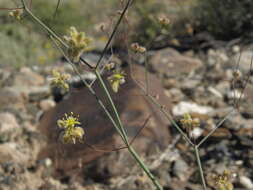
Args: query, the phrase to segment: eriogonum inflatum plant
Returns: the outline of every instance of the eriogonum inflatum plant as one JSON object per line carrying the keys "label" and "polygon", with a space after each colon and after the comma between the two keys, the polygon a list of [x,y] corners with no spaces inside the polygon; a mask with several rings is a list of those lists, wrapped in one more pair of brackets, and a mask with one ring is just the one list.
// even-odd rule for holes
{"label": "eriogonum inflatum plant", "polygon": [[82,142],[83,138],[84,132],[83,128],[76,126],[81,124],[78,119],[78,116],[74,116],[73,112],[72,112],[68,115],[69,114],[65,114],[65,117],[62,118],[57,121],[57,125],[64,130],[61,135],[61,139],[63,143],[70,144],[75,144],[78,140],[78,142]]}
{"label": "eriogonum inflatum plant", "polygon": [[230,172],[227,170],[226,170],[222,173],[224,174],[214,176],[214,180],[216,184],[217,188],[217,190],[233,190],[233,186],[231,182],[230,181]]}
{"label": "eriogonum inflatum plant", "polygon": [[142,46],[141,46],[137,43],[132,43],[131,46],[131,50],[135,52],[136,53],[145,53],[146,52],[146,48]]}
{"label": "eriogonum inflatum plant", "polygon": [[200,124],[199,119],[195,118],[193,119],[189,113],[185,113],[187,114],[184,114],[183,119],[180,120],[180,122],[185,130],[186,130],[189,135],[191,135],[192,130],[197,127],[199,127]]}
{"label": "eriogonum inflatum plant", "polygon": [[87,47],[90,43],[91,42],[91,38],[87,37],[85,33],[83,32],[78,32],[76,28],[72,26],[69,30],[69,34],[68,36],[64,36],[65,41],[67,42],[69,46],[68,53],[69,57],[75,62],[78,62],[80,58],[80,57],[84,52],[87,48]]}
{"label": "eriogonum inflatum plant", "polygon": [[13,10],[9,12],[9,16],[10,16],[18,20],[21,20],[21,17],[23,13],[23,9],[17,9]]}
{"label": "eriogonum inflatum plant", "polygon": [[166,17],[164,16],[160,16],[158,19],[159,24],[161,24],[161,26],[165,27],[169,25],[170,24],[170,20]]}
{"label": "eriogonum inflatum plant", "polygon": [[109,77],[108,78],[108,79],[113,91],[116,93],[118,92],[120,85],[124,84],[125,82],[125,75],[124,71],[114,71],[114,73]]}
{"label": "eriogonum inflatum plant", "polygon": [[53,78],[51,80],[51,85],[57,87],[64,89],[66,91],[70,90],[69,89],[69,83],[68,85],[67,80],[71,79],[70,78],[70,75],[68,74],[62,74],[59,72],[55,70],[53,70],[52,73]]}

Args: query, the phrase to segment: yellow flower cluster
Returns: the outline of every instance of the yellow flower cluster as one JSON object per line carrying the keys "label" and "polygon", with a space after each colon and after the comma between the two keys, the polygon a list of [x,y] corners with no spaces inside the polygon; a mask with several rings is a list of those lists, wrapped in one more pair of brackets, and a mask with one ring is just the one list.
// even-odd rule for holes
{"label": "yellow flower cluster", "polygon": [[215,182],[217,186],[217,190],[233,190],[233,186],[231,182],[230,181],[230,172],[227,170],[226,170],[222,173],[224,174],[218,175],[217,174],[214,178]]}
{"label": "yellow flower cluster", "polygon": [[191,115],[187,113],[185,115],[184,113],[183,119],[180,120],[180,122],[182,125],[184,129],[186,129],[187,132],[190,137],[191,137],[192,134],[190,133],[192,132],[194,128],[198,127],[200,124],[199,119],[195,118],[196,119],[192,119]]}
{"label": "yellow flower cluster", "polygon": [[137,43],[132,43],[131,46],[132,51],[134,51],[136,53],[145,53],[146,52],[146,48],[142,46],[141,46]]}
{"label": "yellow flower cluster", "polygon": [[170,20],[166,17],[164,16],[162,16],[158,18],[159,25],[160,24],[163,26],[168,26],[170,24]]}
{"label": "yellow flower cluster", "polygon": [[53,77],[51,83],[51,85],[62,88],[67,91],[69,90],[69,86],[67,82],[67,81],[70,77],[70,75],[68,74],[62,74],[59,72],[55,70],[53,70],[52,73]]}
{"label": "yellow flower cluster", "polygon": [[78,117],[75,117],[72,111],[70,114],[70,115],[65,114],[65,117],[61,119],[58,120],[57,123],[59,127],[64,129],[64,130],[61,136],[61,139],[63,143],[71,144],[75,144],[77,140],[81,143],[83,138],[84,132],[83,128],[75,126],[82,124],[78,121]]}
{"label": "yellow flower cluster", "polygon": [[23,15],[23,10],[21,9],[16,9],[14,10],[9,12],[9,16],[13,17],[18,20],[22,19],[21,18],[22,13]]}
{"label": "yellow flower cluster", "polygon": [[191,129],[199,126],[200,125],[199,120],[195,118],[196,119],[192,119],[191,115],[189,113],[185,113],[187,114],[184,114],[183,119],[180,120],[181,123],[185,129],[190,128],[191,128]]}
{"label": "yellow flower cluster", "polygon": [[108,78],[108,79],[111,85],[113,91],[116,93],[118,92],[120,85],[124,84],[125,82],[125,73],[122,71],[116,71],[109,77]]}
{"label": "yellow flower cluster", "polygon": [[86,49],[90,42],[91,42],[91,38],[87,37],[84,32],[78,32],[76,28],[74,27],[70,27],[69,34],[69,36],[64,36],[64,38],[67,42],[69,46],[68,53],[69,57],[75,62],[78,62],[80,58],[80,57]]}

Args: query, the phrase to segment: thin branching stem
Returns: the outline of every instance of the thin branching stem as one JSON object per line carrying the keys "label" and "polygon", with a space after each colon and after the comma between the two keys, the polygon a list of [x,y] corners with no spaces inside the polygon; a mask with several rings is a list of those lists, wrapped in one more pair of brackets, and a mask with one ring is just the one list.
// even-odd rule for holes
{"label": "thin branching stem", "polygon": [[118,123],[119,129],[121,132],[123,136],[124,140],[124,141],[128,147],[129,144],[126,132],[122,124],[121,120],[119,116],[119,114],[115,105],[107,88],[99,72],[97,71],[95,71],[96,76],[100,85],[109,101],[114,113],[116,117],[116,119]]}
{"label": "thin branching stem", "polygon": [[[185,139],[191,146],[193,146],[195,145],[187,135],[183,131],[178,125],[172,118],[170,114],[165,110],[164,106],[159,103],[154,96],[153,96],[148,93],[148,89],[147,87],[145,91],[145,88],[134,78],[135,77],[131,75],[131,77],[133,80],[143,93],[145,97],[155,105],[159,110],[172,124],[176,129]],[[145,58],[145,73],[147,69],[147,61]],[[148,74],[146,72],[146,79],[147,80],[148,79]],[[132,73],[132,68],[130,63],[130,69]],[[147,82],[147,81],[146,82],[146,85],[150,85]],[[132,61],[130,60],[129,60],[130,62]],[[146,57],[146,54],[145,55]]]}
{"label": "thin branching stem", "polygon": [[[58,41],[66,48],[69,49],[68,43],[67,45],[57,34],[44,23],[37,17],[33,14],[27,6],[24,0],[21,0],[23,7],[26,13],[31,16],[33,20],[39,24],[42,28],[46,30],[50,37],[51,36],[52,36]],[[93,67],[86,61],[82,58],[80,58],[81,61],[90,68],[93,69]]]}
{"label": "thin branching stem", "polygon": [[66,48],[68,48],[68,46],[56,33],[45,24],[37,17],[30,11],[26,4],[24,0],[21,0],[23,6],[26,13],[32,17],[32,19],[33,19],[43,28],[52,36],[58,41]]}
{"label": "thin branching stem", "polygon": [[198,144],[197,147],[200,147],[213,133],[227,120],[235,111],[235,109],[231,110],[226,116],[226,117],[223,118],[216,126],[216,127],[211,130]]}
{"label": "thin branching stem", "polygon": [[171,117],[169,113],[163,108],[165,107],[161,105],[156,99],[156,98],[149,94],[146,94],[146,92],[144,88],[134,79],[133,79],[142,91],[143,91],[145,97],[146,96],[159,110],[172,124],[177,130],[185,139],[190,145],[194,146],[194,144],[189,138],[182,130],[178,125]]}
{"label": "thin branching stem", "polygon": [[[126,141],[126,145],[128,150],[133,157],[137,162],[139,165],[151,180],[156,188],[159,190],[160,190],[164,189],[162,187],[153,175],[148,168],[141,159],[129,143],[130,142]],[[122,134],[126,140],[128,139],[124,128],[122,124],[117,110],[114,103],[106,86],[103,81],[102,77],[101,77],[99,72],[97,71],[95,71],[95,73],[98,78],[98,80],[102,86],[106,95],[110,102],[113,109],[119,125],[120,130],[121,128]]]}
{"label": "thin branching stem", "polygon": [[76,73],[79,77],[80,79],[83,83],[88,89],[90,91],[97,101],[108,117],[119,134],[124,141],[124,138],[116,123],[111,115],[109,111],[105,106],[104,104],[99,98],[96,94],[92,87],[90,87],[90,86],[82,77],[80,73],[76,67],[71,61],[60,46],[57,43],[53,37],[51,36],[52,41],[53,41],[57,48],[61,53],[67,61],[71,66]]}
{"label": "thin branching stem", "polygon": [[241,91],[240,96],[238,99],[238,101],[237,101],[235,106],[236,106],[237,109],[238,107],[240,102],[243,96],[245,90],[250,80],[250,78],[252,71],[253,59],[253,55],[251,58],[250,67],[246,80]]}
{"label": "thin branching stem", "polygon": [[129,145],[128,150],[140,166],[147,175],[150,178],[154,185],[157,189],[158,190],[163,190],[163,188],[159,183],[155,177],[153,175],[148,168],[144,163],[139,156],[131,146],[130,147]]}
{"label": "thin branching stem", "polygon": [[95,70],[98,70],[102,60],[103,59],[106,52],[113,38],[117,31],[119,26],[122,21],[123,17],[124,19],[125,14],[129,7],[132,1],[135,1],[133,0],[128,0],[125,7],[122,12],[117,22],[109,39],[107,42],[106,46],[105,46],[99,59],[95,67]]}
{"label": "thin branching stem", "polygon": [[[67,59],[68,63],[72,66],[73,70],[77,73],[81,80],[90,91],[95,97],[97,100],[99,104],[103,109],[115,128],[121,137],[123,141],[126,145],[126,149],[127,148],[129,152],[140,166],[150,179],[153,183],[157,190],[163,190],[162,186],[159,183],[153,175],[148,168],[140,158],[131,145],[128,141],[128,137],[127,137],[123,126],[120,119],[116,108],[110,96],[109,92],[104,83],[102,78],[101,77],[99,72],[97,70],[96,72],[97,78],[98,76],[98,81],[100,81],[103,88],[105,92],[105,95],[109,94],[109,98],[107,95],[107,97],[110,101],[112,105],[110,106],[114,107],[114,110],[118,119],[117,124],[114,119],[111,115],[107,109],[104,105],[102,101],[99,99],[94,91],[90,86],[81,76],[81,75],[75,65],[69,59],[61,48],[57,43],[58,42],[54,41],[58,48],[66,59]],[[51,38],[53,40],[54,40],[52,36]],[[123,149],[124,147],[120,148]]]}
{"label": "thin branching stem", "polygon": [[144,57],[145,55],[145,63],[144,61],[145,65],[145,74],[146,88],[146,93],[149,94],[149,81],[148,66],[147,57],[147,53],[146,51]]}
{"label": "thin branching stem", "polygon": [[58,9],[61,1],[62,0],[58,0],[55,10],[53,15],[53,19],[55,19],[57,12]]}
{"label": "thin branching stem", "polygon": [[194,146],[194,150],[198,166],[200,175],[203,188],[204,190],[208,189],[206,187],[206,184],[203,171],[201,162],[199,154],[198,146]]}
{"label": "thin branching stem", "polygon": [[[38,23],[41,27],[47,31],[50,37],[53,41],[54,43],[64,56],[73,69],[77,74],[80,78],[81,80],[84,84],[94,96],[99,104],[101,106],[108,117],[126,145],[127,148],[129,152],[140,166],[147,175],[150,178],[154,185],[158,190],[162,190],[162,186],[159,183],[155,178],[148,168],[143,162],[135,151],[129,143],[127,135],[125,130],[120,119],[119,114],[114,103],[108,90],[100,74],[99,69],[100,64],[102,59],[103,59],[104,55],[112,40],[126,12],[132,1],[133,0],[128,0],[126,5],[122,13],[121,14],[119,19],[115,26],[111,35],[96,65],[95,69],[95,73],[102,88],[104,92],[104,94],[108,99],[111,107],[112,107],[114,115],[116,116],[116,122],[115,120],[112,116],[108,109],[107,109],[103,103],[99,98],[95,92],[91,87],[81,76],[81,75],[76,67],[71,61],[57,42],[58,42],[63,46],[68,49],[69,47],[56,33],[45,24],[37,17],[30,11],[25,2],[25,0],[21,0],[24,9],[27,14],[30,15],[33,20]],[[88,62],[84,61],[82,62],[86,63]]]}

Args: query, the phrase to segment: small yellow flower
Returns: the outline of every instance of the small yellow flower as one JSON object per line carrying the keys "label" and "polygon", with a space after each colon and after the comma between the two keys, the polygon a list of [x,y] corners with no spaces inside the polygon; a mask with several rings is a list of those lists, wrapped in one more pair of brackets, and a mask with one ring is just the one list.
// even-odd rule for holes
{"label": "small yellow flower", "polygon": [[131,46],[132,51],[134,51],[136,53],[145,53],[146,52],[146,48],[142,46],[141,46],[137,43],[132,43]]}
{"label": "small yellow flower", "polygon": [[183,119],[180,120],[180,121],[184,128],[194,128],[199,126],[200,125],[199,120],[195,118],[196,119],[192,119],[191,115],[189,113],[185,113],[187,114],[184,114]]}
{"label": "small yellow flower", "polygon": [[69,36],[64,36],[64,38],[68,43],[69,46],[68,53],[71,59],[73,59],[74,62],[78,62],[80,58],[80,57],[90,43],[91,42],[91,38],[87,37],[84,32],[78,32],[76,28],[72,26],[69,31]]}
{"label": "small yellow flower", "polygon": [[191,137],[192,133],[190,132],[192,132],[194,128],[199,127],[200,124],[199,119],[195,118],[196,119],[192,119],[191,115],[187,113],[185,115],[184,113],[183,119],[180,120],[181,123],[184,129],[186,129],[187,132],[190,137]]}
{"label": "small yellow flower", "polygon": [[217,188],[217,190],[233,190],[233,186],[231,182],[230,181],[230,172],[227,170],[226,170],[222,173],[224,174],[218,175],[217,174],[214,178]]}
{"label": "small yellow flower", "polygon": [[55,70],[53,70],[52,73],[53,77],[51,83],[51,85],[56,86],[62,88],[67,91],[69,90],[69,86],[67,82],[66,82],[70,77],[70,75],[68,74],[62,74],[59,72]]}
{"label": "small yellow flower", "polygon": [[23,14],[23,10],[21,9],[16,9],[14,10],[9,12],[9,16],[13,17],[18,20],[21,20],[21,15]]}
{"label": "small yellow flower", "polygon": [[166,17],[164,16],[162,16],[158,18],[159,25],[160,24],[163,26],[168,26],[170,24],[170,20]]}
{"label": "small yellow flower", "polygon": [[61,139],[63,143],[71,144],[75,144],[76,142],[77,141],[82,142],[83,138],[84,132],[83,128],[79,127],[76,126],[81,124],[78,119],[78,115],[76,118],[73,113],[72,111],[70,114],[70,115],[65,114],[65,117],[61,119],[58,120],[57,123],[59,127],[64,129],[64,130],[61,135]]}
{"label": "small yellow flower", "polygon": [[125,73],[122,71],[116,71],[109,77],[108,78],[108,79],[111,85],[113,91],[116,93],[118,92],[120,85],[124,84],[125,82]]}

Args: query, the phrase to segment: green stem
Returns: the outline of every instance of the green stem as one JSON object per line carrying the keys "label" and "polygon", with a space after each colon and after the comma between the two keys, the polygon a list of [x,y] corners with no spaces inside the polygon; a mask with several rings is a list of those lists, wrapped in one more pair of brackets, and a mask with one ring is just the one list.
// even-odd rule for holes
{"label": "green stem", "polygon": [[233,114],[235,110],[233,110],[229,112],[226,117],[225,117],[218,123],[216,127],[212,130],[198,143],[197,147],[199,147],[213,134],[226,120]]}
{"label": "green stem", "polygon": [[68,46],[56,33],[45,24],[37,17],[30,11],[26,4],[24,0],[21,0],[22,4],[24,7],[25,12],[31,16],[34,20],[52,36],[56,39],[66,48],[68,48]]}
{"label": "green stem", "polygon": [[118,20],[115,26],[111,35],[110,36],[109,40],[107,42],[106,46],[105,46],[101,55],[95,67],[95,70],[98,70],[101,62],[113,38],[116,33],[116,31],[117,31],[120,24],[126,12],[130,5],[131,1],[132,0],[128,0],[128,1]]}
{"label": "green stem", "polygon": [[151,180],[157,189],[158,190],[163,190],[163,188],[159,183],[157,180],[150,171],[140,158],[133,148],[130,146],[129,145],[128,150],[134,158],[138,163],[139,165],[143,170],[146,174]]}
{"label": "green stem", "polygon": [[133,79],[138,86],[147,98],[152,103],[156,106],[159,110],[173,125],[177,130],[185,139],[191,146],[195,146],[195,145],[190,139],[182,130],[177,124],[171,117],[169,113],[165,111],[163,106],[157,101],[156,100],[154,97],[149,94],[147,94],[144,88],[133,78]]}
{"label": "green stem", "polygon": [[144,61],[145,65],[145,73],[146,87],[146,93],[149,94],[149,85],[148,70],[148,65],[146,51],[145,53],[145,63]]}
{"label": "green stem", "polygon": [[128,141],[128,137],[127,136],[124,128],[122,124],[117,110],[109,92],[106,86],[101,77],[100,73],[97,71],[95,71],[96,77],[97,75],[98,80],[102,87],[113,109],[113,110],[118,122],[120,130],[121,131],[124,138],[123,140],[125,141],[127,148],[130,153],[139,165],[147,175],[153,183],[157,190],[161,190],[163,189],[159,183],[156,179],[152,174],[148,168],[140,158],[133,148],[130,145]]}
{"label": "green stem", "polygon": [[104,104],[99,98],[96,94],[92,87],[83,79],[80,73],[76,67],[67,56],[63,50],[57,43],[51,35],[50,37],[51,39],[57,48],[62,54],[67,61],[72,67],[73,69],[79,77],[80,79],[83,83],[88,89],[91,93],[96,99],[99,104],[102,108],[112,123],[113,125],[114,126],[121,137],[123,140],[124,138],[121,132],[117,126],[117,125],[114,120],[107,108],[106,108]]}
{"label": "green stem", "polygon": [[115,105],[107,88],[99,72],[96,69],[95,73],[99,82],[99,83],[104,91],[106,96],[108,99],[115,115],[118,123],[119,129],[121,132],[124,138],[125,139],[123,139],[127,147],[128,146],[129,146],[128,138],[125,130],[123,126],[119,115]]}
{"label": "green stem", "polygon": [[154,104],[158,107],[160,111],[173,125],[177,130],[185,139],[191,146],[194,146],[194,144],[189,138],[182,130],[177,124],[171,117],[169,113],[166,112],[160,103],[157,102],[154,97],[148,94],[147,96],[153,103]]}
{"label": "green stem", "polygon": [[206,184],[204,176],[201,162],[199,154],[198,146],[195,145],[194,148],[195,155],[196,157],[199,170],[199,171],[201,178],[202,185],[204,190],[206,190]]}
{"label": "green stem", "polygon": [[[21,0],[23,6],[26,13],[32,17],[35,21],[36,22],[43,28],[48,32],[49,36],[52,36],[61,43],[64,47],[68,49],[69,48],[68,44],[65,43],[56,33],[45,24],[37,17],[30,11],[26,4],[24,0]],[[93,69],[93,67],[86,61],[82,58],[80,58],[81,61],[86,64],[89,68]]]}
{"label": "green stem", "polygon": [[[158,190],[162,190],[163,189],[147,167],[142,161],[138,155],[134,150],[129,144],[127,135],[126,134],[125,130],[122,124],[117,110],[112,99],[106,86],[104,83],[102,78],[100,74],[97,69],[101,60],[102,60],[104,53],[102,53],[101,57],[96,66],[96,68],[95,73],[112,107],[117,120],[117,124],[114,119],[103,103],[98,97],[95,92],[84,79],[82,79],[81,75],[76,67],[71,61],[65,54],[63,50],[58,45],[54,40],[54,38],[62,44],[65,48],[69,48],[67,44],[53,31],[48,27],[38,18],[28,9],[24,0],[21,0],[22,3],[25,11],[38,23],[49,33],[51,38],[55,43],[57,47],[61,50],[64,56],[72,67],[73,67],[73,69],[78,75],[84,84],[95,97],[100,106],[101,106],[119,134],[126,145],[130,153],[147,175],[152,181],[154,185]],[[105,52],[111,41],[127,9],[130,4],[131,0],[129,0],[120,18],[115,27],[112,36],[111,34],[111,38],[104,49],[104,51],[102,52]]]}

